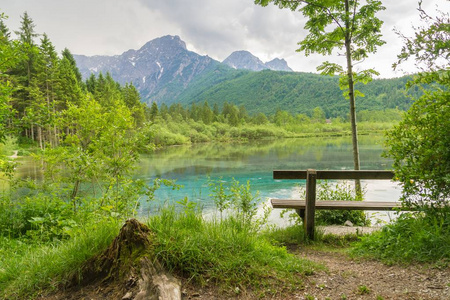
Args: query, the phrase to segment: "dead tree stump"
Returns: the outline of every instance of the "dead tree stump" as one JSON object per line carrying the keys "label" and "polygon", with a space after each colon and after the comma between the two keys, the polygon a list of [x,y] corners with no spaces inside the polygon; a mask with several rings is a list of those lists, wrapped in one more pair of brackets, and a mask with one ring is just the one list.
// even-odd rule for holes
{"label": "dead tree stump", "polygon": [[154,256],[153,237],[154,233],[145,225],[139,222],[135,219],[130,219],[125,222],[118,235],[111,244],[104,252],[88,261],[82,273],[81,280],[77,280],[77,285],[86,286],[93,282],[102,282],[99,284],[105,286],[104,293],[107,293],[111,300],[111,295],[117,295],[113,298],[128,300],[161,299],[167,299],[172,300],[181,299],[181,294],[180,281],[164,270],[160,263],[156,261]]}

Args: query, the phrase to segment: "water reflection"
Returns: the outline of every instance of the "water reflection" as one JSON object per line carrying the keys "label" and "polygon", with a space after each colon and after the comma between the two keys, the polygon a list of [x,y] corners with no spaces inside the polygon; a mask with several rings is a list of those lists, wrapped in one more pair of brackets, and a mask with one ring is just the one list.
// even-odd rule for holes
{"label": "water reflection", "polygon": [[[276,197],[281,198],[292,197],[299,198],[296,186],[304,184],[304,181],[272,180],[272,171],[276,169],[305,169],[309,168],[320,169],[341,170],[353,168],[351,137],[338,137],[334,138],[315,138],[272,140],[243,143],[215,144],[205,144],[171,147],[157,151],[151,155],[142,157],[136,176],[149,180],[158,177],[175,180],[185,187],[177,191],[167,188],[161,188],[157,193],[159,201],[166,202],[178,201],[186,196],[193,201],[201,202],[207,210],[213,206],[209,198],[208,177],[217,180],[220,176],[224,182],[230,182],[234,179],[244,184],[248,179],[254,191],[259,190],[262,202],[267,197]],[[381,157],[383,137],[379,135],[359,137],[360,147],[361,169],[381,170],[390,168],[391,161]],[[398,199],[399,192],[391,182],[387,181],[383,182],[375,181],[370,183],[369,195],[372,200],[389,198]],[[141,208],[141,214],[147,214],[151,208],[144,204]],[[377,187],[387,183],[390,187],[372,190],[373,186]]]}

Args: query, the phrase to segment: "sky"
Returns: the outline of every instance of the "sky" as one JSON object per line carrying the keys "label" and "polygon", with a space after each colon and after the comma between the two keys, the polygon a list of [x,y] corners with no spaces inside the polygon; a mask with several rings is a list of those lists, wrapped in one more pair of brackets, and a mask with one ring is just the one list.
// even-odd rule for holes
{"label": "sky", "polygon": [[[271,4],[267,7],[256,6],[253,0],[23,0],[2,0],[0,11],[9,17],[5,22],[12,32],[19,29],[21,17],[26,10],[35,23],[37,33],[46,33],[59,52],[67,47],[73,54],[94,55],[118,55],[130,49],[138,49],[150,40],[166,35],[178,35],[187,45],[188,50],[222,61],[234,51],[247,50],[265,62],[277,58],[284,58],[292,69],[299,72],[317,72],[316,67],[324,61],[343,63],[343,57],[336,55],[332,57],[313,55],[306,57],[302,52],[296,52],[297,44],[308,34],[304,28],[305,20],[301,13],[279,8]],[[402,47],[402,40],[393,32],[394,28],[408,36],[413,35],[413,27],[420,24],[417,0],[384,0],[385,11],[379,12],[378,17],[385,22],[382,28],[383,39],[387,42],[378,51],[356,67],[358,69],[373,68],[380,72],[380,78],[398,77],[416,71],[412,63],[404,65],[401,70],[392,70],[392,66]],[[450,12],[450,0],[423,0],[423,8],[432,15],[438,7],[441,11]]]}

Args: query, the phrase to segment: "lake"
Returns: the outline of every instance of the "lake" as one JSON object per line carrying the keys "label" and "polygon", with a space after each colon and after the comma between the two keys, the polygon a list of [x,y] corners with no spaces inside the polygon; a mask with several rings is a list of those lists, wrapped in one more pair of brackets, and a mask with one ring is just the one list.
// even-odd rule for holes
{"label": "lake", "polygon": [[[208,184],[208,178],[230,184],[234,179],[242,183],[249,181],[253,191],[258,191],[262,203],[267,202],[267,197],[278,198],[299,198],[299,185],[304,185],[305,181],[277,180],[272,180],[272,171],[278,169],[298,170],[311,168],[315,169],[342,170],[353,169],[351,137],[285,139],[256,141],[244,143],[217,143],[199,144],[171,147],[158,150],[150,155],[143,156],[136,171],[136,176],[150,182],[157,177],[176,180],[176,184],[184,186],[179,190],[163,187],[156,192],[157,204],[177,202],[187,196],[190,201],[201,203],[205,212],[212,212],[214,205],[209,197],[210,191]],[[383,150],[383,137],[379,135],[359,137],[361,169],[370,170],[385,170],[391,168],[391,160],[381,157]],[[396,201],[400,196],[400,188],[394,183],[384,180],[361,181],[366,190],[366,199],[378,201]],[[152,205],[143,202],[138,213],[142,216],[152,213]],[[384,222],[391,217],[385,213],[377,213]]]}

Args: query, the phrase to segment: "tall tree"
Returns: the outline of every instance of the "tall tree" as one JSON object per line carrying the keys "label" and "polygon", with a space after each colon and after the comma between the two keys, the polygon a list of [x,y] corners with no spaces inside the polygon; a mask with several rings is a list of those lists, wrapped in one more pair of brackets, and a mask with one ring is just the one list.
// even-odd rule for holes
{"label": "tall tree", "polygon": [[72,67],[76,78],[81,87],[83,87],[84,84],[82,80],[82,76],[76,64],[76,62],[72,54],[69,49],[65,48],[62,52],[62,57],[67,59]]}
{"label": "tall tree", "polygon": [[33,101],[32,106],[39,109],[40,112],[39,117],[40,121],[38,125],[38,139],[41,149],[47,142],[53,145],[57,144],[57,130],[54,122],[56,114],[57,104],[56,90],[57,74],[59,59],[53,45],[46,34],[44,33],[39,47],[39,51],[36,56],[36,73],[32,80],[31,90]]}
{"label": "tall tree", "polygon": [[26,134],[34,140],[34,132],[35,132],[33,123],[27,122],[31,119],[26,116],[26,110],[31,104],[30,90],[32,89],[32,79],[36,71],[36,60],[39,50],[34,40],[38,35],[35,31],[35,25],[33,21],[26,11],[21,18],[21,26],[19,30],[14,32],[18,37],[19,42],[21,46],[20,48],[22,52],[22,58],[19,64],[13,69],[11,73],[15,78],[17,82],[17,89],[14,94],[15,101],[13,103],[13,107],[17,110],[18,114],[17,119],[23,119],[23,122],[22,126]]}
{"label": "tall tree", "polygon": [[[371,69],[355,72],[354,64],[367,58],[370,53],[375,53],[378,47],[385,43],[381,38],[381,26],[383,22],[375,16],[377,12],[385,9],[379,0],[368,0],[364,1],[354,0],[255,0],[256,4],[266,6],[271,2],[282,8],[288,8],[294,11],[300,11],[307,19],[305,27],[309,32],[305,39],[299,42],[300,47],[297,51],[303,51],[307,56],[313,53],[325,55],[332,55],[334,50],[344,50],[346,59],[345,67],[338,64],[326,61],[317,68],[322,74],[331,75],[340,75],[340,87],[345,90],[344,95],[349,99],[354,163],[354,169],[359,170],[360,166],[356,118],[355,101],[356,96],[364,96],[359,92],[355,90],[355,83],[359,82],[366,83],[370,81],[373,75],[379,75],[376,71]],[[361,194],[361,187],[358,180],[356,186],[357,193]]]}
{"label": "tall tree", "polygon": [[21,58],[17,43],[9,40],[9,31],[3,21],[7,17],[2,13],[0,13],[0,144],[6,136],[9,121],[11,120],[12,111],[11,100],[13,89],[9,73],[17,64]]}
{"label": "tall tree", "polygon": [[27,12],[24,12],[21,22],[21,26],[19,30],[14,32],[18,35],[19,39],[22,43],[26,52],[28,58],[25,62],[26,73],[27,77],[27,86],[29,86],[31,79],[31,75],[33,72],[33,66],[36,50],[35,43],[34,39],[40,35],[36,33],[34,29],[35,25],[33,21],[29,16]]}

